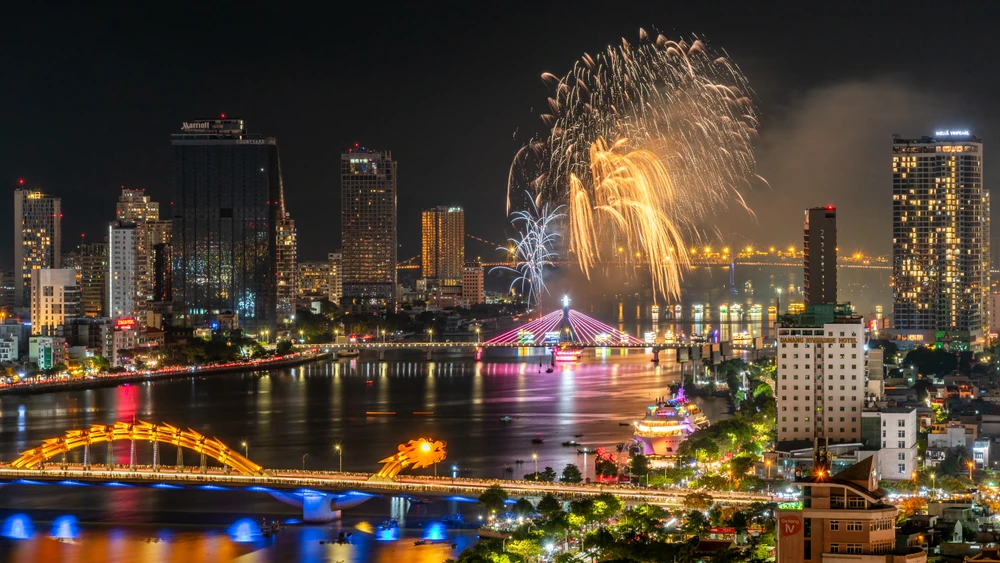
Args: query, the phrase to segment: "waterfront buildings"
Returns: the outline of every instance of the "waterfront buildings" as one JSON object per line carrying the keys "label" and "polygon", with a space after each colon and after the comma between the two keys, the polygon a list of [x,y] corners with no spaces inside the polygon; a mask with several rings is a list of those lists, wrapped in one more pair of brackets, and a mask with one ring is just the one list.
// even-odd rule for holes
{"label": "waterfront buildings", "polygon": [[14,296],[14,308],[30,307],[31,302],[31,288],[32,270],[46,268],[50,269],[61,268],[61,199],[35,190],[30,190],[20,187],[14,191],[13,219],[14,241],[14,269],[16,290]]}
{"label": "waterfront buildings", "polygon": [[54,336],[68,318],[80,316],[80,291],[76,281],[76,272],[72,269],[55,269],[43,268],[32,270],[30,293],[31,329],[31,335]]}
{"label": "waterfront buildings", "polygon": [[353,312],[359,312],[394,308],[396,300],[397,194],[397,165],[389,151],[368,150],[357,145],[341,154],[340,166],[342,214],[342,293],[340,303],[342,309]]}
{"label": "waterfront buildings", "polygon": [[82,243],[80,247],[80,283],[82,307],[82,314],[87,317],[94,318],[102,317],[107,315],[107,298],[108,294],[107,277],[109,269],[108,248],[108,243]]}
{"label": "waterfront buildings", "polygon": [[918,548],[896,549],[896,532],[895,523],[899,509],[888,504],[885,491],[880,489],[873,457],[869,457],[831,477],[827,463],[818,463],[813,477],[793,484],[802,489],[802,509],[781,508],[774,512],[777,523],[776,563],[799,563],[803,562],[830,563],[884,563],[889,560],[898,563],[927,563],[927,553]]}
{"label": "waterfront buildings", "polygon": [[267,331],[274,333],[277,322],[277,248],[278,222],[285,217],[277,142],[275,138],[248,133],[242,119],[218,118],[183,123],[180,132],[172,135],[174,196],[173,201],[172,282],[174,323],[201,327],[216,315],[229,311],[236,314],[241,328],[251,334]]}
{"label": "waterfront buildings", "polygon": [[836,269],[837,249],[836,209],[831,205],[824,207],[808,209],[805,214],[804,241],[804,302],[806,306],[813,304],[835,304],[837,300],[837,273]]}
{"label": "waterfront buildings", "polygon": [[462,271],[462,300],[468,305],[474,305],[483,304],[485,296],[484,291],[484,273],[482,263],[478,261],[471,261],[464,264]]}
{"label": "waterfront buildings", "polygon": [[422,212],[422,274],[424,278],[438,280],[438,285],[460,285],[462,278],[462,271],[464,264],[464,241],[465,237],[464,212],[460,207],[439,206]]}
{"label": "waterfront buildings", "polygon": [[893,210],[893,336],[904,345],[944,343],[956,348],[969,347],[981,350],[989,325],[987,306],[990,287],[990,197],[983,184],[983,142],[966,131],[941,131],[934,135],[908,140],[895,135],[892,142]]}

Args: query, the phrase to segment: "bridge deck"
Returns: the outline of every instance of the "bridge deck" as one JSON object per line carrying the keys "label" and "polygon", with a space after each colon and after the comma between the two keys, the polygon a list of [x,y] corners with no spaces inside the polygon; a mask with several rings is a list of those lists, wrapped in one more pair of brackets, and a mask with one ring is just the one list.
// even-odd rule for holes
{"label": "bridge deck", "polygon": [[[49,468],[24,470],[0,468],[0,482],[10,484],[41,482],[57,483],[67,481],[76,483],[153,485],[160,484],[187,485],[212,485],[236,487],[258,487],[286,490],[314,490],[318,492],[332,492],[355,491],[372,494],[418,494],[422,496],[442,496],[463,495],[475,498],[491,485],[498,484],[513,496],[541,496],[549,492],[564,497],[580,497],[610,492],[629,502],[668,505],[680,505],[687,494],[695,492],[689,489],[648,489],[625,485],[595,484],[575,484],[419,476],[399,476],[395,482],[373,482],[369,473],[277,471],[268,476],[254,476],[227,474],[215,468],[204,474],[196,468],[181,472],[165,467],[156,472],[147,466],[134,471],[127,468],[110,469],[94,466],[88,471],[77,465],[64,468],[51,464]],[[737,504],[773,500],[769,495],[735,492],[714,492],[710,495],[718,501]]]}

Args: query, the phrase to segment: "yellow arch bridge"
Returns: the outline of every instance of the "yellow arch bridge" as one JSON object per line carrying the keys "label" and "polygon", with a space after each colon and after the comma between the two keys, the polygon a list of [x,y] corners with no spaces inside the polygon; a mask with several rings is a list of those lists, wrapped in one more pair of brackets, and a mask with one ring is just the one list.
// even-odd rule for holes
{"label": "yellow arch bridge", "polygon": [[92,425],[87,429],[68,430],[63,436],[47,439],[40,446],[23,452],[19,458],[10,463],[10,467],[16,469],[40,468],[53,457],[61,456],[65,461],[65,453],[78,448],[84,448],[83,465],[88,468],[91,464],[91,445],[107,442],[108,446],[107,463],[109,467],[114,463],[114,441],[130,441],[130,467],[134,468],[136,464],[136,443],[151,443],[153,448],[153,470],[162,465],[159,453],[159,443],[177,445],[177,467],[183,467],[183,449],[192,450],[201,454],[201,469],[205,471],[207,458],[213,458],[223,465],[227,470],[250,476],[266,476],[270,473],[217,439],[208,437],[190,429],[184,430],[168,424],[154,424],[143,421],[125,422],[119,421],[112,425]]}

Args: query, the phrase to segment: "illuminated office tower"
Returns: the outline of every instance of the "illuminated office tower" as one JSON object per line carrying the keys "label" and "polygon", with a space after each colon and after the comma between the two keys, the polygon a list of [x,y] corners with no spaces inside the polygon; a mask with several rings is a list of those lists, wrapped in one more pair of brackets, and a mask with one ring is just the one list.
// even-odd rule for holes
{"label": "illuminated office tower", "polygon": [[136,241],[136,311],[144,310],[146,302],[154,299],[154,245],[171,243],[172,221],[160,219],[159,203],[152,201],[143,189],[129,189],[123,187],[117,206],[117,221],[135,223],[138,230]]}
{"label": "illuminated office tower", "polygon": [[13,222],[14,238],[14,263],[15,285],[14,308],[30,307],[31,273],[33,269],[44,268],[52,269],[61,267],[61,199],[35,190],[29,190],[21,188],[14,190]]}
{"label": "illuminated office tower", "polygon": [[283,218],[278,221],[277,228],[276,264],[277,272],[277,316],[279,326],[293,323],[295,314],[295,302],[297,295],[297,266],[296,262],[297,246],[297,238],[294,220],[290,218],[289,214],[285,213]]}
{"label": "illuminated office tower", "polygon": [[462,298],[467,301],[470,305],[476,305],[484,303],[484,273],[482,263],[478,261],[465,262],[462,272]]}
{"label": "illuminated office tower", "polygon": [[106,283],[109,267],[107,243],[82,243],[80,247],[80,285],[83,316],[94,318],[106,316],[106,302],[107,294]]}
{"label": "illuminated office tower", "polygon": [[946,344],[955,349],[965,348],[982,349],[989,324],[987,305],[990,288],[990,211],[989,192],[984,188],[982,170],[983,143],[966,131],[939,131],[932,137],[904,139],[895,135],[892,146],[893,204],[893,336],[904,344]]}
{"label": "illuminated office tower", "polygon": [[329,276],[328,287],[329,295],[328,299],[332,303],[339,306],[341,298],[343,294],[343,265],[342,252],[334,252],[328,254],[329,270]]}
{"label": "illuminated office tower", "polygon": [[275,333],[277,323],[277,247],[278,223],[284,216],[280,163],[276,138],[247,133],[243,119],[218,118],[183,123],[180,132],[172,135],[174,196],[173,201],[172,276],[174,324],[205,326],[219,313],[234,312],[240,326],[247,334],[264,336]]}
{"label": "illuminated office tower", "polygon": [[440,206],[422,212],[422,273],[424,278],[439,280],[441,285],[457,285],[461,283],[464,261],[464,211],[459,207]]}
{"label": "illuminated office tower", "polygon": [[397,197],[396,176],[397,166],[389,151],[368,150],[357,146],[341,154],[340,168],[342,212],[342,285],[341,308],[348,311],[360,312],[395,308],[396,297]]}
{"label": "illuminated office tower", "polygon": [[142,226],[134,222],[116,221],[109,226],[109,270],[107,278],[107,299],[109,316],[116,319],[127,317],[134,318],[145,304],[138,292],[140,285],[140,241],[143,237]]}
{"label": "illuminated office tower", "polygon": [[831,205],[826,207],[812,208],[806,211],[806,219],[804,231],[804,302],[806,306],[820,304],[835,304],[837,296],[837,273],[836,269],[837,247],[836,209]]}

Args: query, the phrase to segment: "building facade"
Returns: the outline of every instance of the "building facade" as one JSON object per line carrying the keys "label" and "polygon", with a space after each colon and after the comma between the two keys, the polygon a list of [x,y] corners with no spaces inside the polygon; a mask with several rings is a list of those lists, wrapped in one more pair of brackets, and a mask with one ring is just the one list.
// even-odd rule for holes
{"label": "building facade", "polygon": [[849,305],[827,306],[811,306],[803,315],[785,317],[777,324],[776,375],[778,443],[860,443],[866,383],[866,361],[864,353],[864,326],[862,318],[851,313]]}
{"label": "building facade", "polygon": [[477,261],[465,262],[462,272],[462,299],[470,305],[476,305],[484,303],[484,273],[482,263]]}
{"label": "building facade", "polygon": [[297,272],[297,285],[299,297],[306,300],[327,299],[330,293],[329,285],[330,279],[330,261],[311,261],[309,262],[299,262]]}
{"label": "building facade", "polygon": [[910,480],[918,467],[917,450],[918,427],[916,407],[889,407],[880,410],[868,409],[863,413],[863,438],[866,448],[877,449],[882,479],[894,481]]}
{"label": "building facade", "polygon": [[341,252],[328,253],[329,272],[328,289],[329,295],[328,299],[334,304],[339,306],[343,292],[343,261]]}
{"label": "building facade", "polygon": [[422,276],[426,278],[439,280],[439,285],[460,285],[462,278],[462,270],[465,264],[464,253],[464,210],[459,207],[439,206],[422,212]]}
{"label": "building facade", "polygon": [[836,269],[837,249],[836,209],[832,205],[825,207],[807,209],[804,231],[804,286],[803,295],[805,305],[818,304],[837,304],[837,273]]}
{"label": "building facade", "polygon": [[80,291],[76,281],[76,272],[72,269],[46,269],[32,270],[30,294],[31,298],[31,335],[54,336],[66,320],[80,315]]}
{"label": "building facade", "polygon": [[109,269],[108,243],[85,243],[80,245],[80,283],[82,307],[82,312],[84,316],[92,318],[107,316],[107,277]]}
{"label": "building facade", "polygon": [[134,317],[143,309],[144,301],[140,293],[140,289],[144,283],[140,273],[140,256],[144,235],[142,226],[134,222],[116,221],[109,226],[109,270],[107,280],[107,298],[109,315],[113,318]]}
{"label": "building facade", "polygon": [[277,225],[284,216],[280,165],[277,142],[274,138],[247,133],[243,120],[221,118],[182,123],[181,131],[172,136],[173,164],[173,236],[171,248],[174,324],[204,327],[214,315],[230,311],[236,314],[241,328],[251,334],[275,331],[277,320]]}
{"label": "building facade", "polygon": [[31,288],[32,271],[36,269],[56,269],[61,267],[61,199],[35,190],[19,189],[14,192],[13,224],[14,234],[14,270],[16,287],[14,301],[14,308],[29,307],[31,302],[30,292]]}
{"label": "building facade", "polygon": [[984,188],[982,166],[983,142],[964,131],[943,131],[934,136],[915,139],[893,138],[892,152],[893,200],[893,321],[895,338],[908,343],[929,344],[946,339],[950,343],[980,350],[989,327],[988,298],[990,287],[990,193]]}
{"label": "building facade", "polygon": [[284,217],[279,220],[277,226],[276,251],[277,287],[276,291],[277,303],[277,318],[279,327],[286,327],[294,321],[295,311],[295,301],[298,293],[297,288],[297,238],[294,220],[290,218],[289,214],[285,213]]}
{"label": "building facade", "polygon": [[389,151],[376,151],[357,146],[341,154],[340,168],[342,212],[342,293],[340,304],[342,309],[359,312],[394,308],[396,299],[397,227],[397,165]]}

